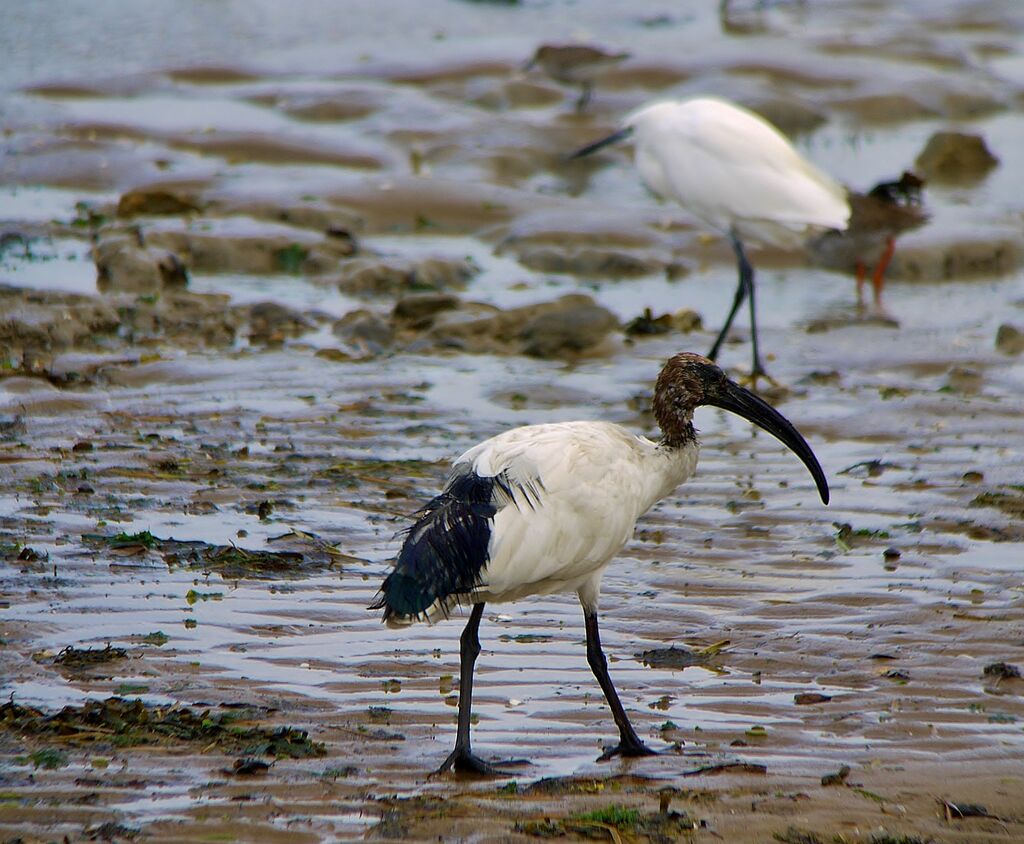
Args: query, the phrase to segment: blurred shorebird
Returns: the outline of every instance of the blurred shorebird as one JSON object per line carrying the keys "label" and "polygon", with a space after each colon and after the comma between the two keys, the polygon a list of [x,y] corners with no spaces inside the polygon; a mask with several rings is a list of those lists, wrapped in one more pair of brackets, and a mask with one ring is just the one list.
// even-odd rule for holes
{"label": "blurred shorebird", "polygon": [[707,357],[714,361],[743,300],[749,300],[752,347],[752,379],[767,375],[760,356],[757,336],[754,271],[745,253],[745,242],[766,243],[786,248],[799,247],[813,234],[832,229],[845,230],[851,214],[846,188],[802,157],[775,127],[755,113],[719,98],[702,97],[686,100],[653,102],[629,114],[618,131],[575,152],[572,158],[588,155],[610,144],[631,137],[635,140],[635,164],[644,183],[657,195],[673,200],[709,226],[727,236],[738,264],[738,284],[730,312]]}
{"label": "blurred shorebird", "polygon": [[596,79],[613,67],[631,56],[628,52],[613,53],[585,45],[564,45],[546,44],[538,47],[533,56],[523,67],[523,71],[528,71],[537,65],[549,78],[566,85],[581,87],[581,93],[576,103],[576,111],[581,112],[589,102]]}
{"label": "blurred shorebird", "polygon": [[874,307],[880,309],[886,271],[895,251],[895,240],[902,233],[922,226],[929,216],[922,206],[923,179],[911,172],[905,170],[898,180],[878,183],[866,194],[849,191],[848,198],[851,209],[849,224],[844,231],[828,231],[810,240],[808,246],[813,260],[819,265],[842,272],[853,273],[856,277],[858,306],[863,304],[863,288],[868,267],[873,267],[871,275]]}
{"label": "blurred shorebird", "polygon": [[534,425],[516,428],[480,443],[456,459],[441,494],[426,504],[408,531],[392,571],[384,581],[372,609],[383,609],[383,620],[392,627],[445,618],[459,603],[473,606],[461,639],[458,726],[455,747],[439,768],[486,774],[503,773],[471,752],[470,730],[474,665],[480,650],[478,630],[485,602],[501,602],[561,591],[576,591],[584,613],[588,662],[602,689],[619,731],[619,744],[606,749],[600,758],[651,755],[633,728],[610,679],[600,641],[597,612],[601,578],[609,562],[630,539],[638,518],[695,472],[699,442],[692,422],[695,408],[705,405],[726,409],[765,429],[792,450],[808,468],[824,504],[829,498],[827,479],[809,445],[790,422],[758,396],[733,382],[710,360],[688,352],[669,358],[657,378],[652,407],[662,435],[656,443],[611,423],[587,421]]}

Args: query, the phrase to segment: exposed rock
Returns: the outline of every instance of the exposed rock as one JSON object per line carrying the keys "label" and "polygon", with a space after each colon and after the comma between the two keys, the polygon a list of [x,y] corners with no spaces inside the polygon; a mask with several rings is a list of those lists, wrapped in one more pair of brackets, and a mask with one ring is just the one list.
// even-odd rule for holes
{"label": "exposed rock", "polygon": [[29,351],[38,350],[53,352],[72,348],[98,335],[116,331],[120,321],[116,307],[105,300],[77,294],[30,291],[0,285],[0,348],[5,350],[5,359],[9,354],[20,359]]}
{"label": "exposed rock", "polygon": [[618,326],[618,319],[605,308],[596,304],[582,305],[541,314],[533,318],[523,328],[519,336],[526,342],[522,350],[528,355],[547,358],[579,353],[598,345],[608,333]]}
{"label": "exposed rock", "polygon": [[223,295],[193,293],[184,291],[161,294],[152,302],[145,300],[121,303],[118,309],[121,320],[120,334],[128,344],[152,345],[172,341],[176,346],[190,350],[212,347],[226,347],[234,343],[245,316],[244,309],[230,307],[228,297]]}
{"label": "exposed rock", "polygon": [[249,307],[249,338],[251,342],[262,344],[278,344],[290,337],[297,337],[315,328],[315,324],[298,311],[273,302],[255,303]]}
{"label": "exposed rock", "polygon": [[226,219],[204,220],[202,225],[190,225],[180,229],[177,224],[146,229],[146,244],[165,248],[180,256],[191,270],[196,272],[257,274],[280,273],[323,273],[335,270],[340,260],[351,254],[355,243],[349,238],[324,236],[302,229],[244,219]]}
{"label": "exposed rock", "polygon": [[25,371],[51,371],[54,354],[71,351],[108,351],[133,345],[151,346],[163,342],[172,342],[179,348],[193,349],[228,346],[234,343],[239,327],[247,316],[246,309],[230,307],[228,297],[175,290],[139,297],[128,295],[101,297],[50,291],[37,291],[0,287],[0,349],[4,349],[4,359]]}
{"label": "exposed rock", "polygon": [[135,188],[123,194],[119,200],[116,214],[120,217],[132,217],[138,215],[179,215],[199,212],[201,208],[194,198],[166,187]]}
{"label": "exposed rock", "polygon": [[995,340],[996,349],[1004,354],[1011,355],[1018,355],[1024,352],[1024,331],[1004,322],[998,327]]}
{"label": "exposed rock", "polygon": [[781,99],[775,99],[760,101],[751,104],[750,108],[777,127],[785,134],[789,136],[809,133],[818,128],[826,122],[826,116],[807,105],[788,97]]}
{"label": "exposed rock", "polygon": [[93,248],[93,255],[97,270],[97,285],[102,292],[115,291],[153,294],[167,288],[185,288],[189,280],[184,266],[177,256],[166,250],[143,245],[136,233],[117,233],[105,237]]}
{"label": "exposed rock", "polygon": [[984,235],[973,236],[969,233],[955,239],[940,233],[911,238],[901,242],[888,274],[892,278],[907,280],[927,280],[960,279],[1003,275],[1016,271],[1024,260],[1024,242],[1019,235],[1008,231],[1002,236],[991,227]]}
{"label": "exposed rock", "polygon": [[942,131],[933,134],[916,160],[915,167],[927,179],[950,182],[975,180],[982,177],[998,164],[998,160],[989,150],[982,136],[974,134]]}
{"label": "exposed rock", "polygon": [[476,353],[499,353],[526,354],[545,357],[575,357],[582,353],[594,352],[607,335],[618,323],[614,314],[595,304],[590,297],[580,294],[570,294],[551,302],[525,306],[467,319],[456,310],[452,319],[446,312],[428,335],[439,345]]}
{"label": "exposed rock", "polygon": [[564,273],[589,277],[630,278],[656,273],[665,268],[664,263],[650,255],[611,249],[591,248],[586,247],[577,249],[543,245],[529,246],[523,245],[518,252],[518,260],[525,266],[538,272],[553,273]]}
{"label": "exposed rock", "polygon": [[835,107],[855,117],[858,123],[882,124],[889,123],[903,123],[911,120],[928,118],[937,116],[937,112],[913,97],[900,93],[890,94],[869,95],[856,97],[835,103]]}
{"label": "exposed rock", "polygon": [[379,315],[366,309],[360,309],[348,313],[332,325],[332,333],[359,354],[379,354],[391,346],[394,339],[394,331],[391,325]]}
{"label": "exposed rock", "polygon": [[672,314],[663,314],[655,318],[650,308],[646,308],[644,313],[630,321],[625,327],[624,332],[629,337],[666,334],[674,330],[683,333],[687,333],[702,328],[702,317],[695,311],[686,307]]}
{"label": "exposed rock", "polygon": [[471,261],[464,259],[432,258],[416,261],[400,259],[358,258],[345,263],[337,283],[342,292],[355,295],[397,295],[419,291],[441,291],[454,288],[461,289],[479,270]]}
{"label": "exposed rock", "polygon": [[404,297],[397,302],[393,310],[392,315],[395,322],[409,328],[422,329],[428,328],[433,322],[436,315],[441,312],[458,308],[460,304],[459,298],[451,294],[435,293],[422,293]]}

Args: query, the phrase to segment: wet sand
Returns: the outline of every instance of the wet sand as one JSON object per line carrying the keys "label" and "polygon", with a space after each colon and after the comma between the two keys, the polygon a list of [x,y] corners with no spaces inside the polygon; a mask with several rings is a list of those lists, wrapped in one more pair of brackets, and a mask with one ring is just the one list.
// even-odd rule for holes
{"label": "wet sand", "polygon": [[[393,21],[344,20],[315,2],[284,22],[258,4],[247,22],[201,3],[173,22],[90,8],[54,22],[20,4],[12,12],[0,176],[0,677],[0,830],[3,840],[287,841],[604,839],[763,842],[1007,842],[1024,840],[1024,679],[1024,505],[1022,289],[1024,18],[1013,3],[912,5],[902,12],[867,4],[783,4],[650,17],[617,8],[450,3],[401,7]],[[653,435],[649,389],[663,359],[680,350],[706,351],[734,293],[729,247],[642,189],[625,150],[569,166],[563,156],[653,96],[715,92],[764,110],[820,165],[859,190],[908,168],[937,130],[978,133],[999,160],[986,174],[928,179],[928,224],[900,238],[881,315],[856,307],[853,278],[812,265],[804,253],[755,252],[763,348],[784,390],[772,398],[810,440],[832,483],[832,504],[822,507],[802,466],[775,441],[720,411],[698,411],[703,448],[698,475],[653,509],[604,578],[601,628],[613,678],[640,734],[663,754],[637,761],[594,761],[615,730],[584,656],[582,617],[572,594],[486,608],[475,692],[474,749],[486,758],[526,757],[533,763],[495,781],[431,775],[454,742],[460,620],[392,632],[367,610],[412,513],[438,489],[450,460],[473,443],[515,424],[601,418]],[[634,55],[599,82],[589,111],[574,113],[575,90],[519,68],[540,41],[581,34]],[[153,714],[185,706],[202,716],[192,732],[147,732],[123,720],[83,723],[82,706],[113,697],[143,701]],[[41,47],[79,19],[81,45],[101,45],[133,25],[141,34],[114,69],[83,48],[55,57]],[[697,312],[652,337],[623,330],[645,310]],[[674,647],[706,652],[699,665],[676,669],[648,653]],[[736,376],[750,362],[745,330],[721,357]],[[308,731],[308,742],[272,744],[278,727]],[[207,32],[220,24],[237,35],[224,44]],[[396,30],[422,49],[398,49]]]}

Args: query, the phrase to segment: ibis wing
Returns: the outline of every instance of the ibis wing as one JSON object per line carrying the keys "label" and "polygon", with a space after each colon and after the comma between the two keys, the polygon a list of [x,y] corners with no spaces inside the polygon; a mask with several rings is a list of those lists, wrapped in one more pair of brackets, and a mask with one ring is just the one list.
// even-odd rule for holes
{"label": "ibis wing", "polygon": [[375,608],[384,608],[384,619],[394,625],[443,614],[455,603],[468,598],[491,601],[512,600],[526,595],[577,587],[584,580],[600,570],[631,536],[637,518],[657,498],[636,454],[655,448],[611,424],[579,422],[532,426],[515,429],[472,448],[456,460],[442,493],[425,506],[408,532],[393,571],[384,582]]}

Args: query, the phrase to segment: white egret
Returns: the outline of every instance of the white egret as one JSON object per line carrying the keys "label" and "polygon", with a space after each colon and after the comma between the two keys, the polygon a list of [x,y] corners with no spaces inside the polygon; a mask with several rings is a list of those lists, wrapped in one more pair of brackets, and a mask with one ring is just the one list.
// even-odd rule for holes
{"label": "white egret", "polygon": [[764,243],[791,248],[802,245],[811,233],[846,227],[851,214],[846,188],[803,158],[774,126],[753,112],[721,99],[704,97],[678,101],[660,101],[631,112],[618,131],[575,152],[572,158],[582,157],[629,136],[635,140],[635,163],[645,185],[659,196],[674,200],[710,227],[729,237],[737,262],[740,277],[731,310],[708,355],[714,361],[743,299],[749,300],[753,353],[752,378],[766,375],[758,347],[753,267],[746,256],[744,242]]}

